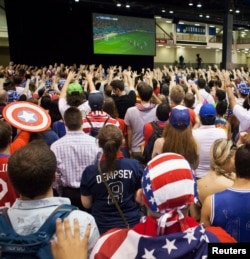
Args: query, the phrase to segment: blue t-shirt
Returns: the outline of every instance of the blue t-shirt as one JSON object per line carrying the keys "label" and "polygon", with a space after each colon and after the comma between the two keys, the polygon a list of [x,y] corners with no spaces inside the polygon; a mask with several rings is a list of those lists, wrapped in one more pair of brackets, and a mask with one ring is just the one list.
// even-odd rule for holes
{"label": "blue t-shirt", "polygon": [[[140,208],[134,198],[135,193],[141,186],[141,179],[143,171],[142,165],[135,159],[126,158],[116,159],[116,169],[111,176],[108,176],[107,182],[117,200],[120,207],[126,219],[131,227],[137,224],[140,219]],[[97,165],[89,165],[84,171],[82,175],[80,188],[81,190],[81,195],[86,196],[92,196],[93,200],[91,213],[94,217],[98,226],[100,233],[101,234],[112,228],[119,227],[117,228],[122,228],[126,227],[115,205],[112,201],[98,171]],[[103,173],[104,177],[107,177],[104,171]]]}
{"label": "blue t-shirt", "polygon": [[62,121],[57,121],[53,122],[52,126],[52,130],[55,131],[59,138],[63,137],[66,133],[65,123]]}
{"label": "blue t-shirt", "polygon": [[52,143],[59,139],[58,135],[52,130],[50,129],[42,132],[41,133],[42,137],[44,141],[45,141],[48,146],[51,146]]}

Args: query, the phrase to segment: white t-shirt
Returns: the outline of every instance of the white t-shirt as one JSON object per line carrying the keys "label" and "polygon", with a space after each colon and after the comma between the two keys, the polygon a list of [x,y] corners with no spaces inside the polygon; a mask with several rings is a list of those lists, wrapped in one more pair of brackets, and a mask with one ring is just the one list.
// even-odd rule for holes
{"label": "white t-shirt", "polygon": [[227,135],[224,129],[220,128],[216,128],[215,125],[211,125],[207,126],[203,125],[196,129],[193,129],[193,135],[198,144],[199,150],[199,165],[197,169],[195,171],[195,175],[198,179],[206,175],[210,169],[210,149],[215,140],[219,139],[220,138],[227,138]]}
{"label": "white t-shirt", "polygon": [[239,132],[245,131],[250,128],[250,110],[248,110],[242,107],[241,105],[237,104],[236,104],[233,109],[233,113],[239,121]]}
{"label": "white t-shirt", "polygon": [[[63,119],[64,117],[64,112],[71,106],[67,104],[66,98],[60,98],[58,102],[58,104],[59,110],[62,116]],[[91,110],[90,105],[89,107],[88,101],[85,101],[85,102],[78,106],[78,108],[81,112],[82,113],[82,117],[85,118],[87,113],[89,113]]]}

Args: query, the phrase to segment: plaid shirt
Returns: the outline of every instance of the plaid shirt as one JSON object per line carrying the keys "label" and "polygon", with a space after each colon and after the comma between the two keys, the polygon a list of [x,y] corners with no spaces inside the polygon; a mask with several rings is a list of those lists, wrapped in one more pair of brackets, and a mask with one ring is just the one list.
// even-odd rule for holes
{"label": "plaid shirt", "polygon": [[57,160],[57,175],[58,173],[57,181],[57,185],[65,187],[80,188],[80,184],[82,173],[87,166],[93,164],[97,161],[98,155],[102,151],[98,146],[96,139],[82,132],[76,132],[68,131],[67,134],[55,142],[51,145],[51,149],[56,156]]}

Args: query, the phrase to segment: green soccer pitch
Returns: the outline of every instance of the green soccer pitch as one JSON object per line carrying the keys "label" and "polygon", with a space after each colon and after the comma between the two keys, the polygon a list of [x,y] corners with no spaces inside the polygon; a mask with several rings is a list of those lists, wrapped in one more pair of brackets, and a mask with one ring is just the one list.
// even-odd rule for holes
{"label": "green soccer pitch", "polygon": [[131,55],[146,55],[155,56],[155,36],[151,33],[140,31],[135,32],[131,32],[122,34],[115,34],[105,35],[102,39],[94,40],[94,54],[110,54]]}

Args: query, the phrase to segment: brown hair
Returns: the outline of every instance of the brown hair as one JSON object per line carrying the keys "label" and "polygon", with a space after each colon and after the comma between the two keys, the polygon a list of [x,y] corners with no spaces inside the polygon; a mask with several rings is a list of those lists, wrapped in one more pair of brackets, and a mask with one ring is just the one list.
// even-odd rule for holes
{"label": "brown hair", "polygon": [[2,151],[11,143],[12,139],[12,127],[6,122],[2,120],[0,120],[0,151]]}
{"label": "brown hair", "polygon": [[116,156],[118,151],[122,144],[122,138],[123,140],[122,132],[118,127],[112,124],[108,124],[100,129],[97,138],[99,141],[99,145],[103,150],[103,152],[106,158],[104,163],[105,165],[105,169],[107,173],[110,173],[114,171],[116,167]]}
{"label": "brown hair", "polygon": [[38,196],[46,194],[52,186],[52,184],[55,179],[55,175],[57,163],[56,158],[54,154],[50,149],[48,145],[42,140],[34,140],[30,142],[30,143],[14,152],[10,157],[8,163],[8,174],[11,182],[16,191],[22,195],[31,199],[32,199]]}
{"label": "brown hair", "polygon": [[180,85],[176,85],[172,87],[170,91],[170,100],[176,104],[180,104],[184,98],[185,94],[185,92],[182,86]]}
{"label": "brown hair", "polygon": [[104,111],[109,114],[112,118],[118,118],[119,115],[117,109],[114,99],[111,97],[107,97],[104,99],[104,103],[102,108],[103,110]]}
{"label": "brown hair", "polygon": [[71,106],[77,107],[86,101],[86,97],[84,92],[82,93],[77,93],[71,94],[71,95],[67,93],[66,96],[67,103],[70,107]]}
{"label": "brown hair", "polygon": [[80,110],[76,107],[70,107],[65,111],[64,116],[64,121],[67,128],[71,131],[75,131],[79,130],[82,126],[82,115]]}
{"label": "brown hair", "polygon": [[162,153],[167,152],[172,152],[180,154],[184,156],[190,164],[192,168],[197,162],[199,158],[198,150],[198,146],[192,134],[192,126],[191,124],[186,128],[182,130],[177,129],[173,127],[170,123],[167,123],[163,132],[164,142],[163,146]]}

